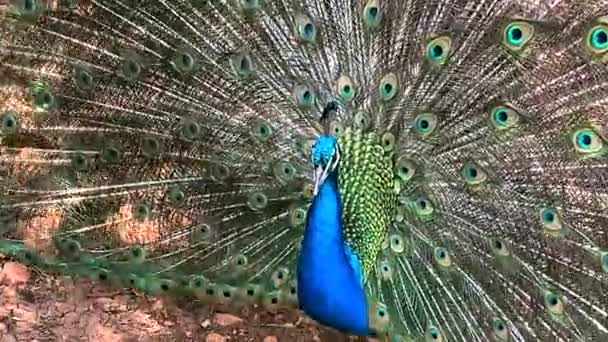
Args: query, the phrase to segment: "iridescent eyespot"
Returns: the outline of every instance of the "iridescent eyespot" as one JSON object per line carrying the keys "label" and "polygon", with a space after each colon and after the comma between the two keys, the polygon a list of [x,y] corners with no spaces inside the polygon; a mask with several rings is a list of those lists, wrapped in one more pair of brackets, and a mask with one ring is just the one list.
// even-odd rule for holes
{"label": "iridescent eyespot", "polygon": [[420,138],[424,138],[428,137],[434,133],[437,127],[438,119],[435,114],[427,113],[417,115],[414,122],[414,128],[417,134]]}
{"label": "iridescent eyespot", "polygon": [[487,180],[487,175],[484,170],[474,163],[470,162],[465,164],[462,170],[463,176],[468,185],[479,185]]}
{"label": "iridescent eyespot", "polygon": [[574,146],[577,152],[584,155],[593,157],[603,155],[606,153],[606,148],[605,143],[596,131],[590,128],[583,128],[575,131],[572,135],[571,139]]}
{"label": "iridescent eyespot", "polygon": [[392,234],[389,238],[389,246],[394,253],[400,253],[404,252],[406,246],[404,241],[402,235],[398,234]]}
{"label": "iridescent eyespot", "polygon": [[447,61],[451,47],[452,42],[450,37],[446,36],[441,36],[431,40],[427,45],[426,50],[426,55],[427,59],[433,63],[439,65],[443,64]]}
{"label": "iridescent eyespot", "polygon": [[314,22],[306,15],[301,14],[296,16],[296,29],[299,39],[305,42],[311,43],[315,41],[317,36],[317,28]]}
{"label": "iridescent eyespot", "polygon": [[344,101],[348,102],[352,100],[356,94],[356,89],[354,84],[349,76],[343,75],[337,80],[337,93]]}
{"label": "iridescent eyespot", "polygon": [[105,161],[109,163],[117,163],[121,161],[123,153],[119,145],[115,143],[107,143],[103,148],[101,152],[101,158]]}
{"label": "iridescent eyespot", "polygon": [[258,211],[263,209],[267,207],[268,202],[268,198],[263,192],[259,191],[251,193],[248,197],[247,202],[247,204],[252,211]]}
{"label": "iridescent eyespot", "polygon": [[306,219],[307,212],[304,208],[300,207],[295,207],[289,210],[289,217],[291,226],[295,227],[299,227],[303,225],[305,223]]}
{"label": "iridescent eyespot", "polygon": [[554,223],[555,219],[555,214],[553,210],[551,209],[545,209],[542,214],[543,222],[549,224]]}
{"label": "iridescent eyespot", "polygon": [[509,330],[507,325],[502,319],[496,318],[493,322],[493,332],[498,341],[508,341],[509,337]]}
{"label": "iridescent eyespot", "polygon": [[387,307],[383,304],[379,302],[375,302],[370,304],[368,309],[370,320],[370,327],[374,333],[381,334],[386,332],[389,327],[390,321],[390,316]]}
{"label": "iridescent eyespot", "polygon": [[379,85],[378,89],[381,97],[383,101],[388,101],[394,98],[398,91],[398,87],[397,78],[395,74],[389,73],[382,78]]}
{"label": "iridescent eyespot", "polygon": [[252,136],[253,134],[254,138],[261,142],[265,142],[267,141],[272,137],[273,133],[273,129],[272,126],[265,120],[261,119],[257,121],[257,122],[254,126],[252,132]]}
{"label": "iridescent eyespot", "polygon": [[378,265],[379,272],[381,276],[384,281],[389,281],[391,280],[393,275],[392,268],[390,264],[387,260],[381,260]]}
{"label": "iridescent eyespot", "polygon": [[134,263],[141,263],[145,260],[146,256],[146,251],[143,247],[139,246],[134,246],[130,248],[129,253],[129,261],[133,262]]}
{"label": "iridescent eyespot", "polygon": [[196,69],[197,65],[195,56],[189,51],[185,49],[177,51],[174,56],[171,62],[171,65],[175,71],[182,75],[187,75],[193,73]]}
{"label": "iridescent eyespot", "polygon": [[245,80],[250,78],[255,74],[256,70],[256,66],[253,58],[248,52],[243,50],[236,53],[231,57],[230,62],[233,71],[236,77],[240,79]]}
{"label": "iridescent eyespot", "polygon": [[202,130],[201,125],[193,119],[184,118],[180,124],[180,137],[185,140],[191,142],[201,137]]}
{"label": "iridescent eyespot", "polygon": [[142,139],[142,143],[141,148],[143,156],[147,158],[154,158],[160,154],[161,150],[161,144],[157,138],[156,137],[148,136],[150,137],[145,137]]}
{"label": "iridescent eyespot", "polygon": [[414,202],[414,207],[416,215],[423,219],[427,219],[428,218],[432,215],[434,211],[434,207],[432,202],[425,196],[421,194]]}
{"label": "iridescent eyespot", "polygon": [[191,228],[191,234],[190,239],[191,237],[192,242],[197,242],[206,241],[213,237],[213,232],[212,227],[208,224],[204,223],[200,223],[195,226]]}
{"label": "iridescent eyespot", "polygon": [[0,114],[0,133],[7,136],[14,134],[18,131],[19,126],[18,117],[17,113],[12,111],[8,111]]}
{"label": "iridescent eyespot", "polygon": [[129,82],[133,82],[137,80],[141,75],[143,71],[143,64],[140,57],[135,53],[130,51],[123,55],[123,59],[120,68],[120,72],[122,76],[125,80]]}
{"label": "iridescent eyespot", "polygon": [[75,152],[77,153],[73,153],[70,157],[72,167],[77,171],[83,172],[88,170],[89,166],[89,161],[85,154],[84,154],[80,152]]}
{"label": "iridescent eyespot", "polygon": [[279,267],[278,269],[274,271],[271,277],[272,279],[273,284],[275,288],[279,288],[289,280],[289,269],[288,269],[284,267]]}
{"label": "iridescent eyespot", "polygon": [[229,178],[231,175],[231,169],[226,165],[222,163],[213,163],[210,168],[210,174],[212,179],[217,182],[222,182]]}
{"label": "iridescent eyespot", "polygon": [[489,241],[490,246],[492,250],[497,256],[502,257],[506,257],[510,255],[510,253],[505,242],[500,239],[496,238],[490,238]]}
{"label": "iridescent eyespot", "polygon": [[545,307],[548,309],[551,314],[559,316],[563,314],[565,310],[565,306],[562,299],[558,294],[554,292],[549,290],[545,290],[543,295],[544,303]]}
{"label": "iridescent eyespot", "polygon": [[385,152],[389,152],[393,150],[395,146],[396,139],[395,135],[390,132],[384,132],[381,138],[381,143],[382,147]]}
{"label": "iridescent eyespot", "polygon": [[336,137],[341,137],[344,132],[345,128],[344,127],[340,122],[336,121],[332,121],[330,124],[330,127],[329,132]]}
{"label": "iridescent eyespot", "polygon": [[285,161],[283,161],[276,164],[273,170],[274,171],[274,175],[277,180],[283,184],[286,184],[291,181],[296,177],[296,170],[292,163]]}
{"label": "iridescent eyespot", "polygon": [[93,71],[89,67],[83,66],[78,66],[75,68],[74,79],[75,83],[78,89],[84,92],[94,90],[96,81]]}
{"label": "iridescent eyespot", "polygon": [[140,202],[134,205],[132,209],[132,214],[135,219],[140,222],[145,220],[149,218],[152,212],[152,207],[150,203],[146,201],[140,201]]}
{"label": "iridescent eyespot", "polygon": [[434,258],[437,264],[438,264],[443,267],[447,267],[451,266],[451,259],[450,254],[449,254],[447,249],[443,247],[436,247],[434,250]]}
{"label": "iridescent eyespot", "polygon": [[553,231],[560,231],[562,227],[561,220],[559,215],[555,209],[551,208],[544,208],[540,210],[540,219],[541,223],[546,230]]}
{"label": "iridescent eyespot", "polygon": [[598,18],[596,24],[587,31],[585,42],[585,46],[588,51],[594,56],[601,56],[605,55],[608,51],[608,16]]}
{"label": "iridescent eyespot", "polygon": [[503,45],[504,45],[511,50],[516,51],[522,50],[525,46],[533,37],[535,33],[535,29],[533,25],[523,21],[516,21],[512,22],[505,26],[503,33]]}
{"label": "iridescent eyespot", "polygon": [[186,201],[186,194],[183,189],[177,186],[174,186],[169,190],[168,195],[168,199],[171,206],[175,208],[182,206]]}
{"label": "iridescent eyespot", "polygon": [[57,104],[55,96],[47,83],[40,81],[34,81],[30,86],[29,90],[32,101],[33,106],[37,112],[48,112],[54,109]]}
{"label": "iridescent eyespot", "polygon": [[414,162],[410,159],[404,156],[398,158],[396,162],[394,167],[394,171],[399,178],[400,178],[403,183],[406,183],[411,180],[414,176],[416,172],[416,166]]}
{"label": "iridescent eyespot", "polygon": [[606,28],[604,27],[598,27],[593,29],[590,33],[590,42],[589,42],[594,49],[604,49],[608,47],[608,32]]}
{"label": "iridescent eyespot", "polygon": [[425,336],[425,341],[428,342],[442,342],[443,340],[443,335],[441,331],[438,327],[434,326],[429,326],[426,331]]}
{"label": "iridescent eyespot", "polygon": [[369,29],[374,29],[380,26],[382,20],[383,14],[381,9],[379,5],[379,0],[369,0],[366,4],[363,11],[363,17],[365,26]]}
{"label": "iridescent eyespot", "polygon": [[490,112],[490,117],[492,124],[496,130],[507,130],[513,127],[518,124],[520,120],[520,116],[518,112],[513,109],[509,107],[500,105],[494,108]]}
{"label": "iridescent eyespot", "polygon": [[310,109],[315,105],[316,101],[316,97],[315,93],[313,89],[307,85],[298,85],[294,88],[293,95],[297,105],[302,109]]}
{"label": "iridescent eyespot", "polygon": [[236,267],[241,268],[243,268],[247,266],[248,264],[248,258],[243,254],[239,254],[233,259],[233,263]]}

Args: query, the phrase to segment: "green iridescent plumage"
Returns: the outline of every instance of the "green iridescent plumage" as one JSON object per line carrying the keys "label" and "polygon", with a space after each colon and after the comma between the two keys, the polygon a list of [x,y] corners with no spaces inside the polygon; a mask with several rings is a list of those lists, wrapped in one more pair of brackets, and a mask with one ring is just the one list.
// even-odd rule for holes
{"label": "green iridescent plumage", "polygon": [[349,128],[340,135],[338,141],[341,152],[341,159],[338,170],[339,178],[339,186],[343,209],[343,226],[345,239],[361,259],[366,278],[375,266],[378,254],[394,215],[396,200],[396,195],[394,189],[394,176],[392,170],[391,153],[384,150],[377,133],[364,133],[360,130],[353,130]]}

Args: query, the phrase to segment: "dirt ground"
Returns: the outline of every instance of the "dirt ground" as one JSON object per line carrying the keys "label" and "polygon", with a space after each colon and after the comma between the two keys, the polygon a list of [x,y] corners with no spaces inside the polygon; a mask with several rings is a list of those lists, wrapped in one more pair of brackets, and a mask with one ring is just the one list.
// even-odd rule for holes
{"label": "dirt ground", "polygon": [[147,341],[204,341],[211,342],[234,341],[261,341],[266,342],[289,341],[366,341],[366,339],[352,338],[321,326],[294,310],[270,312],[260,307],[247,307],[238,309],[211,307],[196,303],[179,304],[166,299],[151,297],[125,290],[119,290],[94,284],[86,280],[78,280],[50,275],[0,257],[0,342],[30,341],[101,341],[124,342]]}

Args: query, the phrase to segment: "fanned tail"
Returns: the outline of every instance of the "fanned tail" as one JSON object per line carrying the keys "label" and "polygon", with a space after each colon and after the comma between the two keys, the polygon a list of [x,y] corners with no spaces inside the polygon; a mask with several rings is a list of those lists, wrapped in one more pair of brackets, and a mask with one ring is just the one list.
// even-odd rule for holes
{"label": "fanned tail", "polygon": [[[354,229],[365,223],[373,233],[385,235],[382,245],[367,246],[361,235],[353,237],[371,265],[365,285],[374,304],[372,320],[395,340],[456,341],[604,340],[608,335],[608,200],[608,74],[607,1],[444,1],[286,1],[96,0],[58,5],[32,0],[14,1],[0,28],[0,71],[13,81],[0,91],[10,101],[1,109],[0,182],[0,251],[47,270],[83,275],[112,284],[139,288],[152,293],[190,294],[208,302],[234,301],[296,306],[295,264],[312,189],[308,153],[316,135],[324,128],[318,123],[323,107],[332,100],[338,104],[337,117],[328,127],[344,141],[351,132],[369,132],[387,160],[374,159],[383,176],[390,167],[395,185],[393,201],[360,200],[374,190],[358,184],[343,190],[350,197],[348,209],[368,216],[348,216]],[[352,170],[356,170],[360,145],[354,145]],[[385,195],[389,182],[377,182]]]}

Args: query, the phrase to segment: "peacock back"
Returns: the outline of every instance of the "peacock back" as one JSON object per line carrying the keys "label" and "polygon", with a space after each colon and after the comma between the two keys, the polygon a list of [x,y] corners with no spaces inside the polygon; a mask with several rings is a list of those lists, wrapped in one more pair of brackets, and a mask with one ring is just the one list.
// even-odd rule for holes
{"label": "peacock back", "polygon": [[360,260],[365,280],[377,266],[376,260],[386,238],[388,229],[392,224],[395,212],[397,187],[401,184],[395,179],[392,168],[392,135],[389,133],[382,137],[374,132],[368,133],[363,133],[360,128],[351,129],[350,127],[341,132],[338,125],[336,133],[339,137],[338,142],[341,152],[341,157],[338,169],[339,183],[339,189],[341,197],[344,237],[349,246],[353,248]]}

